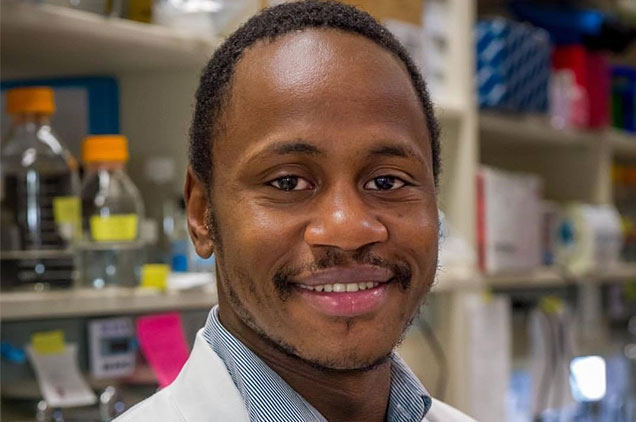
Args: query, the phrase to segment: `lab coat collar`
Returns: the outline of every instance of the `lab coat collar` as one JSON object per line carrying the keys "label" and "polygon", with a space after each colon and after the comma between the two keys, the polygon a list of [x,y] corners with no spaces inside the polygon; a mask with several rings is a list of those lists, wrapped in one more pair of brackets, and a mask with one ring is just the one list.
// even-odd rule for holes
{"label": "lab coat collar", "polygon": [[223,362],[207,343],[202,334],[202,329],[197,333],[193,349],[189,358],[179,375],[169,387],[171,395],[184,418],[188,422],[210,422],[214,421],[241,422],[250,422],[242,397],[233,382]]}

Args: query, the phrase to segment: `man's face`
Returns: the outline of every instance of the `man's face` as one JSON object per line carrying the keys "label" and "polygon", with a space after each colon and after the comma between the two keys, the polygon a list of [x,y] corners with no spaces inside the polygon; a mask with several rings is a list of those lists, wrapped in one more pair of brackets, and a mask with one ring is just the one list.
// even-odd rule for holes
{"label": "man's face", "polygon": [[361,36],[334,30],[308,30],[287,35],[269,43],[259,43],[247,51],[237,67],[220,134],[213,146],[214,167],[212,197],[214,216],[222,244],[216,245],[220,290],[227,297],[220,310],[222,322],[231,314],[255,332],[294,355],[320,366],[335,369],[360,369],[376,363],[391,352],[432,284],[437,262],[438,220],[430,144],[424,113],[404,65],[389,52]]}

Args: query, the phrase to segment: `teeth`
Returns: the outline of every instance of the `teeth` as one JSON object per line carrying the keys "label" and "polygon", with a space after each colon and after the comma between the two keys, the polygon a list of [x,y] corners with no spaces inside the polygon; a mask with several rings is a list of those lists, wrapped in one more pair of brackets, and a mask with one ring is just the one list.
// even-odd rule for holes
{"label": "teeth", "polygon": [[333,292],[345,292],[346,290],[346,285],[342,283],[334,283],[333,286]]}
{"label": "teeth", "polygon": [[362,290],[371,289],[376,287],[380,284],[377,282],[362,282],[358,283],[339,283],[327,284],[323,285],[311,286],[299,284],[298,287],[308,290],[322,292],[334,292],[338,293],[343,292],[356,292]]}

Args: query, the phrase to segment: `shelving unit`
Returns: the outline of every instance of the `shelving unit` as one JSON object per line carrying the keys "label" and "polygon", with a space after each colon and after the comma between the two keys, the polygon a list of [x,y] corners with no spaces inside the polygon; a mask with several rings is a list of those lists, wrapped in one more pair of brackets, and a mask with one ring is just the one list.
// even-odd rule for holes
{"label": "shelving unit", "polygon": [[551,268],[538,268],[538,269],[524,273],[490,275],[484,276],[484,281],[487,286],[492,289],[517,289],[540,288],[561,287],[565,286],[569,283],[558,270]]}
{"label": "shelving unit", "polygon": [[109,74],[127,71],[153,71],[184,69],[203,66],[211,56],[219,40],[203,38],[161,27],[122,19],[106,17],[68,8],[22,1],[3,0],[0,21],[0,33],[3,41],[1,54],[3,78],[21,78],[64,75]]}
{"label": "shelving unit", "polygon": [[147,289],[111,288],[102,290],[83,289],[60,291],[3,293],[0,297],[0,319],[4,322],[61,318],[130,314],[152,313],[175,310],[201,310],[210,309],[217,301],[216,290],[211,288],[199,288],[190,290],[161,292]]}
{"label": "shelving unit", "polygon": [[538,115],[517,115],[486,111],[479,114],[479,121],[480,141],[490,148],[513,148],[517,147],[532,148],[550,148],[589,149],[596,148],[600,146],[608,146],[614,157],[623,158],[636,158],[636,134],[631,134],[614,129],[605,129],[597,131],[589,130],[566,129],[560,130],[551,126],[547,117]]}
{"label": "shelving unit", "polygon": [[604,133],[597,133],[574,130],[559,130],[551,127],[546,116],[506,114],[498,112],[480,112],[479,119],[480,141],[492,146],[502,148],[519,146],[532,148],[543,147],[590,148],[601,142],[604,137]]}
{"label": "shelving unit", "polygon": [[546,198],[557,202],[585,202],[595,204],[612,204],[613,190],[611,176],[612,163],[616,160],[630,160],[636,157],[636,136],[613,129],[594,131],[576,130],[572,129],[560,130],[553,128],[545,117],[522,115],[511,116],[499,113],[481,112],[479,116],[479,129],[480,163],[509,170],[527,172],[537,174],[543,178]]}
{"label": "shelving unit", "polygon": [[487,275],[483,277],[485,285],[489,288],[497,290],[532,289],[554,288],[565,287],[578,284],[590,282],[598,284],[603,284],[626,281],[632,281],[636,280],[636,264],[632,263],[622,263],[616,267],[608,270],[576,275],[568,274],[555,268],[544,267],[523,273],[518,273],[491,275]]}
{"label": "shelving unit", "polygon": [[623,263],[617,267],[607,271],[603,271],[595,272],[581,276],[582,279],[604,283],[619,281],[636,281],[636,263]]}
{"label": "shelving unit", "polygon": [[636,134],[629,134],[615,130],[610,130],[607,134],[613,153],[614,159],[623,160],[636,160]]}

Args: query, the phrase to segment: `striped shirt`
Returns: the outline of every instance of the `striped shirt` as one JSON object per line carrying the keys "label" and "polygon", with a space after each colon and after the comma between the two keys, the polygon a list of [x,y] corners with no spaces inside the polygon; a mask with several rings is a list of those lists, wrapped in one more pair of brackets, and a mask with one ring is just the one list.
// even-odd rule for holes
{"label": "striped shirt", "polygon": [[[321,414],[257,356],[223,327],[218,318],[218,306],[214,306],[210,313],[203,331],[203,336],[212,349],[224,362],[230,375],[244,402],[251,421],[327,422]],[[432,401],[428,393],[400,357],[395,352],[392,356],[391,375],[391,385],[387,421],[396,422],[420,422],[431,407]]]}

